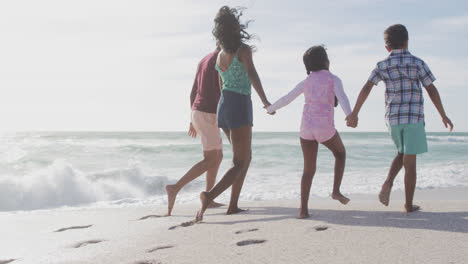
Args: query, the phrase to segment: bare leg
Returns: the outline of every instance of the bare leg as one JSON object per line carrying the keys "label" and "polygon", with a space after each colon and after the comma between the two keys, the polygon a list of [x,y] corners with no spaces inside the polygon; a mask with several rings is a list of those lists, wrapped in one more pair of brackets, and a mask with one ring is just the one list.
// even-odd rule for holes
{"label": "bare leg", "polygon": [[[240,212],[245,210],[238,208],[237,203],[240,193],[248,168],[250,164],[250,159],[247,165],[246,164],[247,168],[242,172],[241,178],[238,180],[236,180],[232,187],[231,198],[230,204],[229,206],[226,214],[232,214]],[[223,128],[223,130],[230,143],[231,143],[231,131],[227,129]],[[234,189],[239,190],[235,192],[234,193]],[[239,185],[239,181],[240,183],[240,188]],[[238,198],[233,198],[233,197],[237,197]]]}
{"label": "bare leg", "polygon": [[[222,150],[219,150],[218,149],[220,158],[218,164],[214,167],[211,168],[207,170],[206,175],[206,191],[208,191],[212,189],[215,183],[218,170],[222,160]],[[213,208],[222,206],[225,204],[218,203],[214,201],[209,205],[209,208]]]}
{"label": "bare leg", "polygon": [[242,212],[247,210],[239,208],[238,206],[238,202],[241,190],[247,173],[250,165],[251,159],[251,154],[250,157],[245,163],[241,174],[237,180],[236,178],[236,180],[232,186],[230,203],[228,209],[226,213],[228,215],[237,213]]}
{"label": "bare leg", "polygon": [[231,131],[229,129],[223,128],[222,129],[226,136],[230,144],[232,144],[231,139]]}
{"label": "bare leg", "polygon": [[222,152],[219,150],[215,150],[211,151],[204,151],[204,159],[193,166],[176,184],[172,185],[166,185],[166,192],[168,196],[168,211],[167,215],[170,216],[178,193],[184,186],[198,177],[210,169],[218,166],[222,159]]}
{"label": "bare leg", "polygon": [[[232,187],[231,194],[231,198],[229,207],[226,213],[227,215],[238,213],[247,210],[240,209],[238,206],[238,201],[243,184],[245,178],[249,167],[250,165],[251,157],[246,164],[241,176],[238,180],[235,181]],[[224,129],[223,130],[230,143],[231,143],[231,137],[230,139],[231,131],[227,129],[222,128]]]}
{"label": "bare leg", "polygon": [[398,153],[395,157],[391,165],[387,178],[382,186],[381,190],[379,194],[379,199],[382,204],[386,206],[388,206],[390,199],[390,195],[393,184],[396,177],[403,166],[403,155],[402,153]]}
{"label": "bare leg", "polygon": [[252,132],[250,128],[249,134],[250,132],[250,136],[248,136],[248,140],[246,140],[246,145],[245,147],[249,149],[249,154],[246,159],[241,174],[234,182],[232,186],[230,203],[227,212],[227,214],[233,214],[241,212],[246,210],[244,210],[239,208],[238,206],[238,202],[241,191],[243,184],[245,178],[249,168],[251,160],[251,144]]}
{"label": "bare leg", "polygon": [[251,135],[251,127],[252,126],[248,125],[233,129],[232,128],[230,135],[233,152],[233,165],[226,173],[223,177],[214,187],[210,192],[202,192],[200,195],[200,199],[202,204],[201,208],[197,214],[196,219],[197,222],[203,220],[203,215],[209,204],[218,196],[233,184],[237,178],[241,176],[242,172],[245,167],[246,162],[250,159],[251,147],[250,149]]}
{"label": "bare leg", "polygon": [[208,191],[212,189],[215,183],[217,174],[223,157],[222,150],[213,150],[216,151],[217,163],[212,167],[207,170],[206,175],[206,191]]}
{"label": "bare leg", "polygon": [[406,155],[406,153],[403,157],[403,163],[405,170],[405,180],[404,178],[405,186],[405,201],[406,199],[405,206],[406,212],[411,212],[416,211],[420,209],[420,207],[416,205],[413,205],[413,200],[415,189],[417,176],[416,178],[416,155]]}
{"label": "bare leg", "polygon": [[333,199],[337,200],[343,204],[347,204],[349,201],[349,199],[340,193],[340,188],[344,172],[345,165],[346,159],[346,151],[338,132],[332,137],[332,138],[322,144],[331,150],[335,158],[334,179],[333,191],[332,196]]}
{"label": "bare leg", "polygon": [[301,145],[303,154],[304,163],[304,167],[303,174],[301,182],[301,205],[298,219],[299,218],[302,219],[309,217],[308,208],[308,203],[312,181],[316,170],[316,164],[318,148],[318,143],[314,140],[307,140],[300,138]]}

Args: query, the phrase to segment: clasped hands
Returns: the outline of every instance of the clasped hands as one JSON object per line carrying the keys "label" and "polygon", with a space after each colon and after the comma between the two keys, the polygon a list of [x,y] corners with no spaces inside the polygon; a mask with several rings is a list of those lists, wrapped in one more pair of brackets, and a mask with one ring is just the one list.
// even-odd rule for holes
{"label": "clasped hands", "polygon": [[347,126],[349,127],[356,128],[358,124],[358,116],[352,113],[345,118]]}
{"label": "clasped hands", "polygon": [[[264,106],[263,108],[267,110],[267,108],[272,104],[267,100],[266,100],[263,102]],[[277,112],[271,112],[271,113],[267,111],[267,114],[272,115],[273,115]]]}

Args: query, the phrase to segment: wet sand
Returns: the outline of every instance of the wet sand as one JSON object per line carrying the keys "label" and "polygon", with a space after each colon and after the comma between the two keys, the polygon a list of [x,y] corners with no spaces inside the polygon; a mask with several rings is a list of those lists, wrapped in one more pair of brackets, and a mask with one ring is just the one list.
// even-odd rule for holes
{"label": "wet sand", "polygon": [[299,201],[275,201],[241,202],[241,206],[250,210],[234,215],[225,215],[226,207],[208,209],[203,222],[198,224],[191,224],[199,204],[175,205],[172,217],[164,217],[166,210],[165,206],[151,207],[58,209],[26,212],[0,212],[0,263],[127,263],[131,264],[142,263],[348,263],[466,263],[468,248],[468,191],[465,187],[448,189],[417,191],[415,201],[422,207],[421,211],[410,214],[403,213],[403,194],[398,192],[392,193],[390,205],[386,208],[378,202],[376,196],[362,195],[350,196],[351,202],[346,206],[330,199],[311,197],[309,219],[297,219]]}

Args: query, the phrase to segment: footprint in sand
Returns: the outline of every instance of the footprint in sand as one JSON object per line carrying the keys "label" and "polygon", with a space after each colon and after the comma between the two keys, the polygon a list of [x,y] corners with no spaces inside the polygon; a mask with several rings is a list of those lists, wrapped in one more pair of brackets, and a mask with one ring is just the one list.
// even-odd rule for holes
{"label": "footprint in sand", "polygon": [[131,264],[162,264],[161,262],[154,260],[144,260],[142,261],[138,261]]}
{"label": "footprint in sand", "polygon": [[314,229],[316,231],[324,231],[328,229],[329,227],[327,226],[322,225],[318,226],[315,226]]}
{"label": "footprint in sand", "polygon": [[72,247],[74,248],[78,248],[86,246],[90,244],[95,244],[100,243],[106,240],[88,240],[86,241],[80,242],[73,245]]}
{"label": "footprint in sand", "polygon": [[172,248],[175,246],[169,245],[165,246],[161,246],[150,249],[145,252],[150,253],[151,253],[159,250]]}
{"label": "footprint in sand", "polygon": [[14,259],[9,259],[7,260],[0,260],[0,264],[7,264],[12,262],[16,260]]}
{"label": "footprint in sand", "polygon": [[167,217],[163,215],[149,215],[142,217],[137,220],[145,220],[151,218],[156,218]]}
{"label": "footprint in sand", "polygon": [[243,246],[255,244],[260,244],[266,242],[266,240],[258,240],[254,239],[250,239],[248,240],[244,240],[236,243],[238,247],[239,246]]}
{"label": "footprint in sand", "polygon": [[60,228],[60,229],[53,231],[56,232],[61,232],[69,230],[78,229],[84,229],[92,227],[94,225],[90,224],[92,225],[78,226],[73,226],[64,228]]}
{"label": "footprint in sand", "polygon": [[[169,227],[168,230],[173,230],[180,227],[186,227],[191,226],[195,224],[195,221],[187,221],[189,222],[185,222],[179,225]],[[202,223],[201,221],[200,223]]]}
{"label": "footprint in sand", "polygon": [[252,228],[254,229],[247,229],[236,231],[235,234],[240,234],[250,232],[258,231],[260,229],[256,228]]}

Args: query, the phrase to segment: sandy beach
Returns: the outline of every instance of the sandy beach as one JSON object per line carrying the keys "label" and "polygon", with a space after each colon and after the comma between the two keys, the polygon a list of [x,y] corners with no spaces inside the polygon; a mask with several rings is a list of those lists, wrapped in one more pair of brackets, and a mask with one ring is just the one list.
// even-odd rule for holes
{"label": "sandy beach", "polygon": [[[374,1],[272,1],[258,0],[202,1],[181,0],[163,1],[96,0],[86,1],[34,0],[0,1],[0,264],[414,264],[468,264],[468,127],[466,106],[468,69],[468,1]],[[205,210],[211,200],[224,206]],[[388,207],[387,193],[393,187]],[[167,217],[169,203],[173,214]],[[309,192],[308,215],[305,209]]]}
{"label": "sandy beach", "polygon": [[311,197],[311,219],[296,220],[298,201],[263,201],[242,203],[248,212],[229,216],[225,215],[225,208],[209,209],[203,223],[186,226],[180,225],[193,219],[199,204],[176,205],[173,217],[161,217],[165,212],[165,207],[91,208],[43,210],[24,212],[0,212],[0,263],[197,263],[466,263],[468,253],[468,209],[467,188],[453,188],[449,189],[416,191],[416,200],[423,210],[412,214],[402,213],[403,197],[401,192],[392,193],[393,199],[389,207],[382,207],[372,195],[353,196],[350,205],[344,206],[330,199]]}

